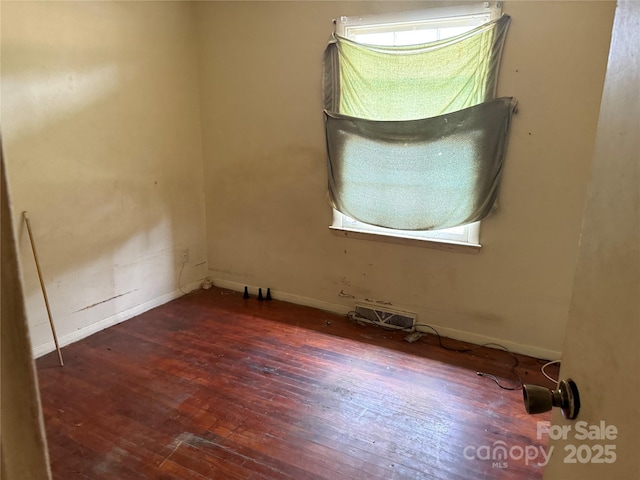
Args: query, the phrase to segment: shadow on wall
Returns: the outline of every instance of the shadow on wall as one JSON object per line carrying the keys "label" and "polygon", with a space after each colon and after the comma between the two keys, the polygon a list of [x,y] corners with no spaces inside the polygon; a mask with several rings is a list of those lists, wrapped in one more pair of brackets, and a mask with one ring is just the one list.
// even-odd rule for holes
{"label": "shadow on wall", "polygon": [[[178,60],[162,41],[173,41],[144,14],[151,12],[143,5],[35,4],[3,6],[2,57],[3,131],[14,222],[19,242],[28,315],[35,350],[51,339],[30,248],[21,213],[28,209],[57,327],[61,337],[176,290],[182,249],[194,244],[193,236],[203,243],[203,226],[194,226],[192,221],[202,207],[190,181],[201,160],[198,148],[184,145],[200,135],[190,122],[182,122],[182,117],[192,117],[192,105],[197,105],[196,93],[168,95],[190,81],[190,59]],[[169,5],[159,23],[172,22],[169,13],[178,7]],[[193,278],[195,273],[189,269],[185,276]],[[205,276],[204,268],[196,276]]]}

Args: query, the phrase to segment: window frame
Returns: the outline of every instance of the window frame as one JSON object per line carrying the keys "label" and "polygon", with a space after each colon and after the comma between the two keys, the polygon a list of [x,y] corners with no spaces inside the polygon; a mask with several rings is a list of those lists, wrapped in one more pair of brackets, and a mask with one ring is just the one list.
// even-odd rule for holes
{"label": "window frame", "polygon": [[[464,22],[470,18],[482,18],[482,23],[499,18],[502,14],[502,2],[480,2],[472,4],[453,5],[413,11],[366,15],[350,16],[342,16],[335,22],[336,34],[345,38],[354,39],[354,31],[371,32],[408,31],[392,27],[417,27],[426,25],[448,24]],[[421,242],[439,244],[448,244],[461,247],[468,247],[475,252],[481,247],[480,240],[480,221],[471,223],[463,226],[464,231],[460,233],[453,233],[449,229],[425,231],[410,231],[389,229],[360,222],[349,217],[332,208],[333,214],[331,229],[347,232],[351,232],[379,238],[383,237],[410,242]]]}
{"label": "window frame", "polygon": [[358,28],[373,26],[387,26],[395,24],[422,23],[428,23],[438,19],[445,19],[449,20],[458,17],[464,17],[482,15],[489,15],[488,21],[499,18],[502,14],[502,2],[479,2],[471,4],[453,5],[411,11],[395,12],[379,14],[360,15],[352,16],[342,16],[337,19],[335,23],[335,30],[338,35],[349,39],[348,29],[353,27]]}
{"label": "window frame", "polygon": [[413,241],[428,241],[480,248],[481,244],[479,242],[480,221],[464,225],[464,231],[459,234],[449,232],[450,229],[427,231],[418,231],[396,230],[363,223],[349,217],[334,209],[333,210],[333,221],[330,228],[336,230],[377,235]]}

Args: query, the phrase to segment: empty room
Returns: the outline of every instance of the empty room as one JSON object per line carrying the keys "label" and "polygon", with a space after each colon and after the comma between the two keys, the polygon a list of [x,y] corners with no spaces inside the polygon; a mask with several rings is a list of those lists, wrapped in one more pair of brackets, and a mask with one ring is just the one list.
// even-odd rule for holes
{"label": "empty room", "polygon": [[7,479],[622,479],[639,478],[640,240],[638,206],[640,2],[628,1],[539,1],[535,2],[312,1],[2,1],[1,6],[2,274],[2,476]]}

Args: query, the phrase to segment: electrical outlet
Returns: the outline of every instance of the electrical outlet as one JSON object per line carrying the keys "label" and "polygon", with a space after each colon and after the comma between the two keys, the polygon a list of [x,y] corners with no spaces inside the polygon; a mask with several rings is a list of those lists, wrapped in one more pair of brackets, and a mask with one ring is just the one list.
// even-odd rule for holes
{"label": "electrical outlet", "polygon": [[189,259],[189,249],[184,249],[182,252],[182,263],[184,264],[188,263]]}

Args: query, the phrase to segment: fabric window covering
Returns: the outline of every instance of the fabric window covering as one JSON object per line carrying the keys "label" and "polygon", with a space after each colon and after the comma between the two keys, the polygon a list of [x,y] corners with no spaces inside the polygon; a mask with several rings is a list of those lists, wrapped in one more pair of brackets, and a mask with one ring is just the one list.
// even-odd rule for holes
{"label": "fabric window covering", "polygon": [[428,44],[397,47],[363,45],[335,36],[325,51],[323,80],[328,167],[329,200],[336,210],[360,222],[398,230],[437,230],[479,221],[494,212],[511,118],[516,106],[512,98],[494,99],[502,47],[510,19],[504,16],[464,34]]}
{"label": "fabric window covering", "polygon": [[359,119],[325,111],[325,124],[328,141],[329,196],[333,207],[352,218],[368,224],[401,230],[427,230],[447,228],[480,220],[490,213],[496,200],[503,162],[505,143],[515,102],[510,98],[500,98],[470,108],[428,119],[400,122]]}
{"label": "fabric window covering", "polygon": [[405,46],[379,46],[360,44],[336,35],[325,50],[324,65],[324,110],[354,117],[376,120],[411,120],[431,117],[463,109],[494,98],[502,49],[511,17],[504,15],[499,19],[489,22],[461,35],[426,44]]}

